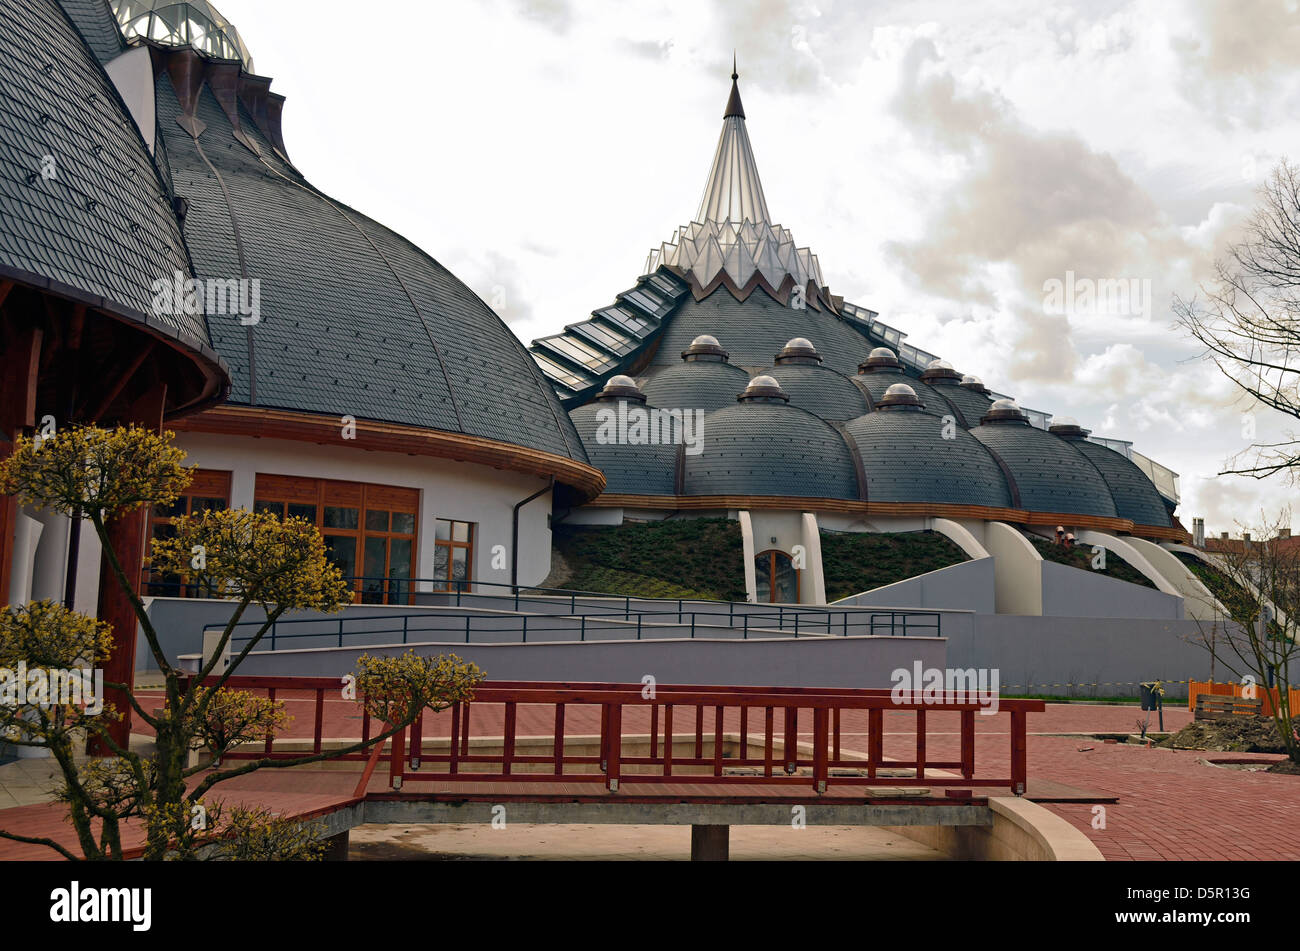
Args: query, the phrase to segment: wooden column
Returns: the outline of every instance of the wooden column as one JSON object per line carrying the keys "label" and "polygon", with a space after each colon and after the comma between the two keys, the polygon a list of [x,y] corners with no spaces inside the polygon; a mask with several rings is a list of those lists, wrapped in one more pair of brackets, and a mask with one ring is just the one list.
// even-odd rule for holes
{"label": "wooden column", "polygon": [[[133,685],[138,622],[130,597],[124,592],[105,555],[101,555],[101,566],[97,612],[99,619],[109,624],[113,633],[112,653],[104,668],[104,681]],[[147,507],[140,507],[112,521],[107,525],[109,540],[132,590],[138,593],[141,585],[149,511]],[[133,423],[161,432],[166,386],[160,383],[140,398],[120,421],[124,425]],[[129,700],[124,691],[105,687],[105,699],[123,717],[108,729],[113,741],[123,748],[128,747],[132,715]],[[92,739],[87,748],[91,755],[104,756],[113,755],[106,745]]]}

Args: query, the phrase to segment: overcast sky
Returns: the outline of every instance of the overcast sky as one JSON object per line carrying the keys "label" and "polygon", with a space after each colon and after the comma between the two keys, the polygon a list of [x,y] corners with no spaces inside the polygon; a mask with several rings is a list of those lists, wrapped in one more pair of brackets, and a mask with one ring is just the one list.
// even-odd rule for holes
{"label": "overcast sky", "polygon": [[[582,319],[636,281],[649,250],[694,216],[718,136],[735,48],[748,127],[771,214],[817,255],[829,288],[908,334],[908,339],[1032,408],[1074,416],[1095,434],[1133,440],[1136,448],[1181,474],[1183,523],[1204,515],[1208,531],[1233,530],[1290,501],[1294,486],[1214,475],[1248,442],[1236,393],[1173,326],[1172,297],[1195,295],[1273,166],[1300,138],[1300,18],[1295,0],[1058,3],[943,0],[867,3],[693,0],[620,4],[558,0],[483,0],[457,4],[399,0],[216,0],[286,103],[284,125],[290,156],[315,185],[409,237],[468,283],[527,341]],[[1149,281],[1151,304],[1122,314],[1066,313],[1045,305],[1045,283],[1069,273],[1078,278]],[[1286,419],[1260,412],[1256,438],[1271,439],[1288,428]]]}

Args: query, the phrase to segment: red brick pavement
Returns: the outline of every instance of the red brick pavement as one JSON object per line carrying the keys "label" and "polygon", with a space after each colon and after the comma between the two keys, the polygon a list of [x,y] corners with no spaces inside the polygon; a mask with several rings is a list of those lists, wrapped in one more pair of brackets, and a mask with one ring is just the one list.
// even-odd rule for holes
{"label": "red brick pavement", "polygon": [[[1086,833],[1107,859],[1235,859],[1264,858],[1300,860],[1300,825],[1293,821],[1300,808],[1300,777],[1213,767],[1197,762],[1208,754],[1191,751],[1169,751],[1045,733],[1135,732],[1143,715],[1136,707],[1050,703],[1044,713],[1029,715],[1029,776],[1118,797],[1120,801],[1104,806],[1104,828],[1094,828],[1094,806],[1083,804],[1050,804],[1046,806]],[[981,772],[1009,771],[1008,716],[977,716],[977,763]],[[957,714],[930,713],[927,734],[927,759],[957,759]],[[885,756],[908,757],[915,748],[913,714],[890,710],[885,717]],[[323,733],[328,737],[347,737],[359,734],[360,716],[354,703],[332,699],[326,702]],[[310,736],[314,722],[314,700],[308,694],[281,694],[294,718],[288,736]],[[553,720],[550,706],[521,705],[518,712],[518,735],[549,735]],[[866,712],[846,712],[841,723],[843,749],[865,750]],[[566,712],[567,735],[598,733],[598,708],[570,706]],[[496,704],[474,707],[474,735],[501,735],[502,709]],[[623,724],[624,733],[649,732],[649,710],[626,709]],[[426,717],[425,737],[449,735],[450,714]],[[676,708],[674,730],[679,735],[694,731],[694,709]],[[1178,729],[1191,719],[1184,707],[1165,709],[1165,728]],[[738,730],[740,716],[732,709],[724,719],[726,730]],[[749,717],[750,734],[761,736],[762,714]],[[811,716],[799,723],[801,739],[810,739]],[[713,711],[705,709],[704,732],[712,733]],[[781,731],[781,711],[776,711],[776,730]],[[10,811],[0,812],[0,828]]]}

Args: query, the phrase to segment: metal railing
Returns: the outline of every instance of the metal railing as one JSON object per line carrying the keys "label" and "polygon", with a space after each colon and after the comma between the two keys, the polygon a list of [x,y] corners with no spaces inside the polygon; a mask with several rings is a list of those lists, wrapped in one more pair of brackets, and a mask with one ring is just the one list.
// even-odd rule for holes
{"label": "metal railing", "polygon": [[[530,631],[535,636],[547,633],[576,634],[579,641],[587,642],[589,625],[627,625],[624,636],[598,639],[643,639],[647,634],[672,637],[665,629],[683,631],[676,637],[716,636],[719,631],[739,632],[740,638],[783,636],[941,636],[941,615],[936,612],[848,610],[815,612],[805,620],[796,612],[743,612],[739,615],[685,610],[645,611],[630,609],[626,616],[615,613],[540,614],[519,613],[503,626],[500,615],[465,613],[454,624],[420,625],[421,621],[447,620],[456,617],[428,612],[314,618],[276,619],[260,638],[272,650],[293,648],[293,641],[331,639],[339,649],[361,637],[390,637],[404,645],[431,641],[412,641],[412,635],[435,635],[442,643],[463,632],[464,644],[475,643],[473,634],[517,634],[520,643],[528,643]],[[236,652],[254,638],[265,621],[246,621],[235,624],[230,647]],[[224,630],[225,624],[205,625],[204,633]],[[760,622],[776,621],[776,627]],[[482,639],[478,643],[501,643]],[[608,632],[610,627],[593,627]],[[302,630],[310,624],[315,630]],[[252,633],[239,634],[241,628]]]}

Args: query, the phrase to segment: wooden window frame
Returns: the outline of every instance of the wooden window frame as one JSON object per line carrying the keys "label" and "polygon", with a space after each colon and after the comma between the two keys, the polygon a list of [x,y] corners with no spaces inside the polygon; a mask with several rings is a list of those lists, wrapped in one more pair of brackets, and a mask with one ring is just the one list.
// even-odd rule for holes
{"label": "wooden window frame", "polygon": [[[434,561],[431,570],[431,576],[436,570],[438,548],[447,548],[447,578],[433,578],[433,590],[448,592],[455,590],[456,583],[452,577],[455,549],[462,549],[466,550],[466,577],[463,581],[461,590],[467,593],[473,591],[474,573],[474,549],[477,523],[456,519],[436,518],[434,528]],[[446,540],[437,538],[437,525],[440,521],[450,524],[450,537]],[[468,527],[468,540],[463,542],[455,540],[455,525],[464,525]]]}
{"label": "wooden window frame", "polygon": [[[170,524],[175,516],[195,514],[194,499],[224,499],[224,508],[229,508],[232,479],[232,471],[197,469],[193,472],[191,483],[177,501],[184,503],[184,510],[175,514],[159,515],[156,507],[150,507],[146,535],[148,543],[145,547],[146,559],[143,571],[141,588],[145,596],[190,598],[213,597],[211,592],[192,590],[187,576],[181,575],[176,583],[154,580],[155,573],[148,565],[148,558],[156,531],[161,526]],[[177,587],[175,593],[155,591],[160,587],[173,584]]]}
{"label": "wooden window frame", "polygon": [[788,603],[774,600],[776,573],[775,555],[780,555],[790,561],[795,581],[794,601],[789,603],[801,603],[801,570],[794,566],[794,559],[790,554],[775,548],[770,548],[758,553],[755,557],[755,569],[757,573],[759,559],[768,556],[769,585],[768,600],[760,603]]}
{"label": "wooden window frame", "polygon": [[[279,516],[284,518],[290,505],[312,505],[315,509],[315,524],[322,535],[349,537],[355,541],[354,572],[351,582],[354,603],[413,604],[420,526],[418,489],[348,481],[288,476],[271,473],[257,473],[254,492],[254,506],[279,505]],[[371,600],[365,586],[365,543],[368,538],[383,538],[385,542],[384,589],[377,600]],[[410,541],[411,554],[405,593],[394,598],[391,590],[392,574],[392,543],[394,539]],[[357,510],[357,528],[329,527],[325,525],[325,508],[348,508]],[[373,511],[389,512],[389,530],[366,529],[367,514]],[[393,513],[411,515],[412,527],[410,533],[391,531]]]}

